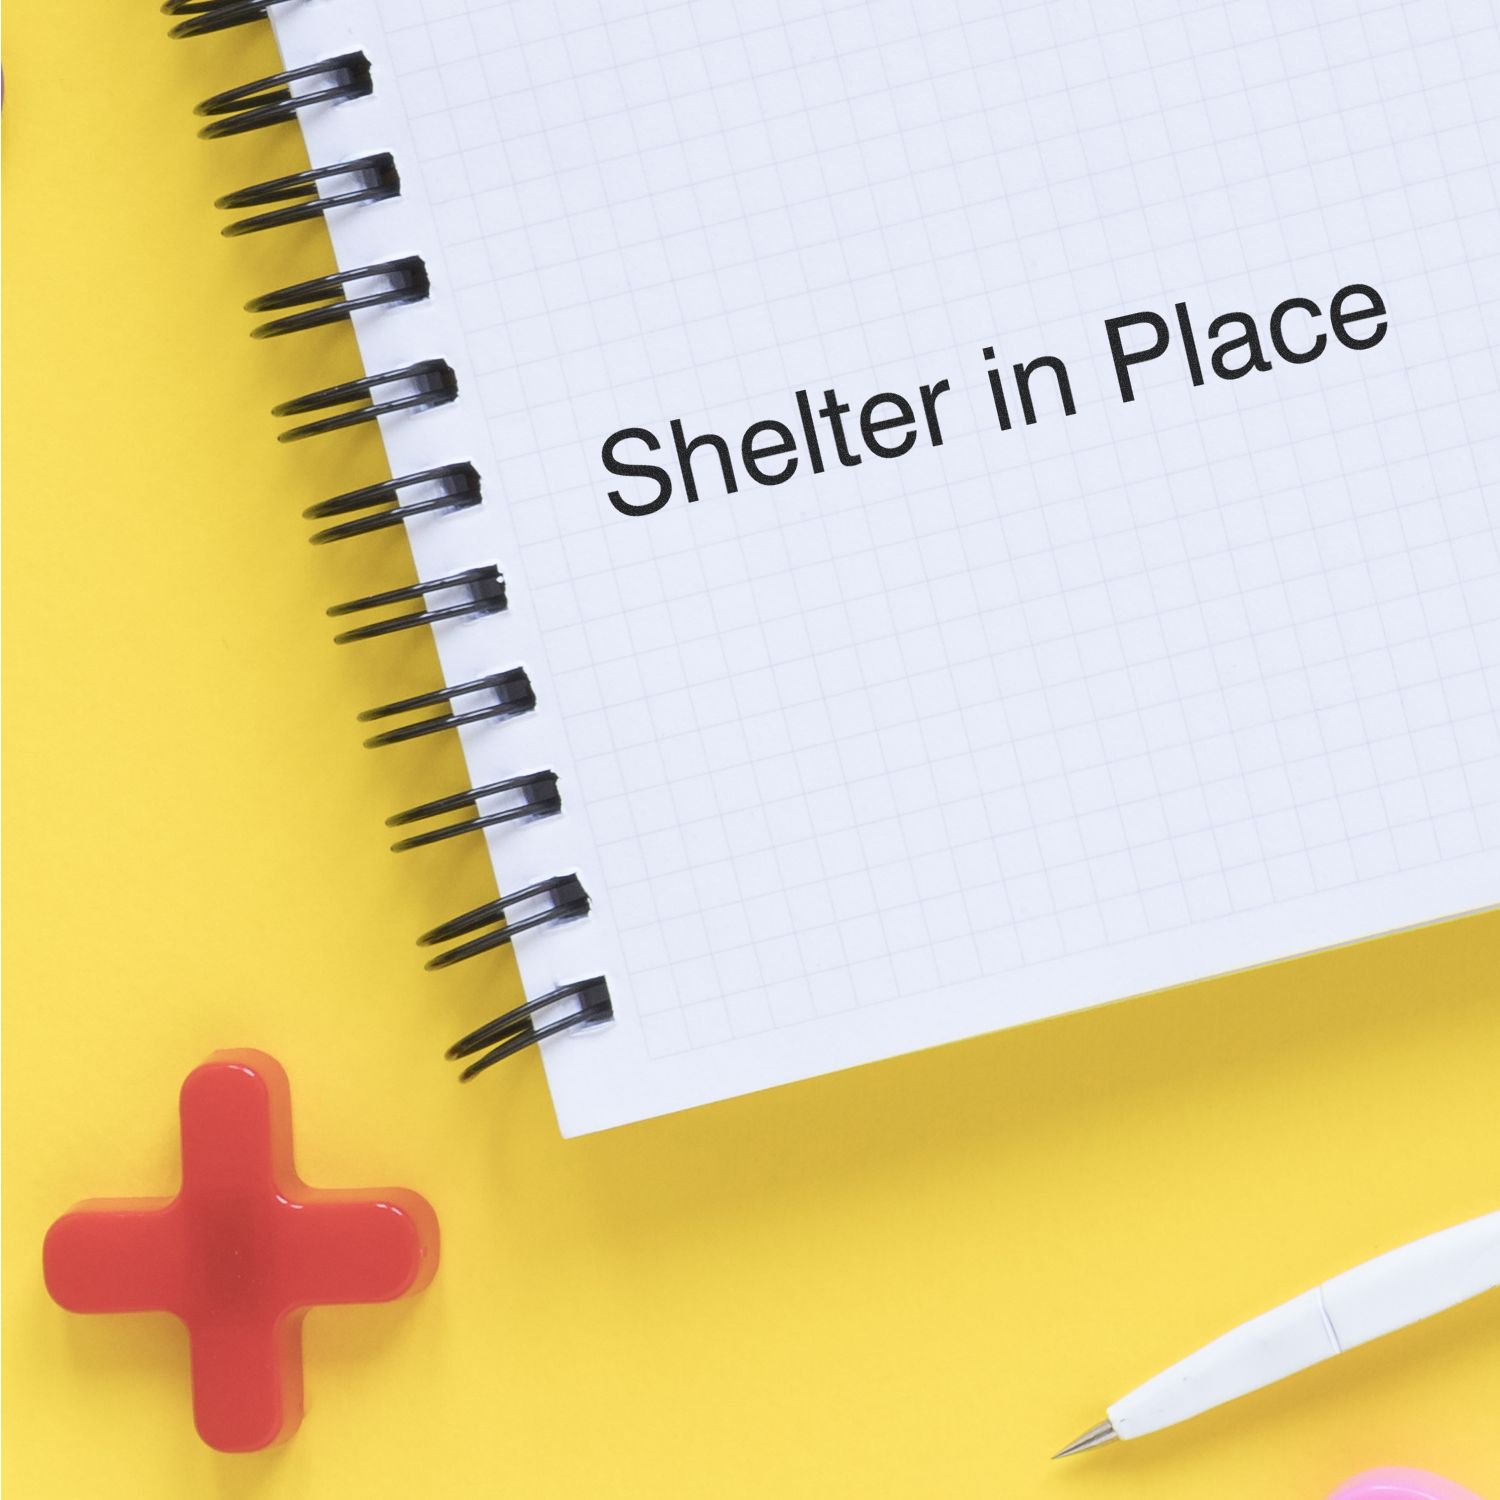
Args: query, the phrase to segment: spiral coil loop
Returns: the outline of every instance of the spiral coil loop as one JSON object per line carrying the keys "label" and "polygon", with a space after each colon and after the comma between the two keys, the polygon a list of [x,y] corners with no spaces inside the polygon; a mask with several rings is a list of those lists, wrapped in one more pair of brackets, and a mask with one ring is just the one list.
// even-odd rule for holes
{"label": "spiral coil loop", "polygon": [[[379,151],[252,184],[218,198],[215,207],[239,215],[220,230],[225,236],[240,236],[324,218],[336,209],[367,207],[401,195],[401,178],[392,154]],[[356,316],[424,301],[432,290],[426,262],[408,255],[280,287],[245,304],[251,314],[274,314],[251,330],[265,340],[354,320]],[[354,51],[279,72],[212,95],[195,107],[206,138],[234,136],[294,120],[303,109],[362,98],[374,92],[371,64],[363,52]],[[340,431],[403,412],[414,414],[458,400],[458,378],[446,360],[431,358],[311,392],[275,406],[276,417],[307,418],[278,434],[283,443]],[[422,516],[464,511],[483,503],[480,475],[471,462],[442,463],[331,497],[305,509],[305,518],[336,523],[317,530],[309,540],[324,543],[377,532]],[[542,879],[476,907],[420,936],[420,945],[443,948],[425,966],[441,969],[508,945],[530,930],[587,917],[592,902],[576,872]],[[377,615],[336,635],[341,644],[432,625],[498,614],[508,608],[506,585],[497,565],[484,564],[449,575],[379,592],[330,607],[329,616]],[[388,746],[532,712],[538,701],[528,672],[519,665],[373,708],[359,715],[360,722],[396,721],[365,739],[366,747]],[[393,829],[425,825],[391,845],[400,852],[563,812],[557,773],[544,769],[475,786],[405,810],[386,819]],[[615,1014],[606,979],[597,976],[561,985],[470,1032],[447,1051],[451,1059],[479,1056],[460,1075],[464,1081],[551,1036],[608,1022]],[[203,35],[262,20],[280,0],[164,0],[162,11],[178,19],[169,34],[178,38]]]}
{"label": "spiral coil loop", "polygon": [[[508,1012],[465,1036],[448,1049],[447,1056],[452,1061],[491,1049],[460,1073],[460,1081],[466,1082],[496,1063],[547,1038],[571,1029],[595,1026],[613,1019],[613,1008],[607,984],[603,976],[563,986]],[[570,1000],[575,1001],[577,1009],[541,1027],[535,1024],[534,1017],[542,1011]]]}
{"label": "spiral coil loop", "polygon": [[[448,711],[436,716],[416,719],[381,732],[364,740],[365,747],[372,748],[400,743],[466,725],[507,718],[535,710],[537,700],[528,675],[523,668],[514,668],[454,686],[449,686],[362,712],[358,717],[362,723],[409,714],[426,708],[441,707]],[[456,699],[480,694],[488,695],[490,701],[456,712],[452,708]]]}
{"label": "spiral coil loop", "polygon": [[458,602],[387,617],[339,633],[334,638],[338,645],[368,639],[438,622],[476,617],[504,611],[508,606],[505,584],[496,565],[485,565],[445,577],[385,591],[329,607],[326,614],[338,617],[407,602],[424,602],[432,595],[460,594]]}
{"label": "spiral coil loop", "polygon": [[[200,128],[199,135],[205,139],[221,138],[253,131],[291,120],[303,109],[316,104],[342,102],[369,95],[374,90],[369,61],[363,53],[355,52],[294,69],[285,70],[209,97],[196,106],[195,113],[210,117],[210,123]],[[319,85],[299,94],[292,86],[310,80],[325,80]]]}
{"label": "spiral coil loop", "polygon": [[[469,509],[482,503],[480,476],[470,463],[443,465],[332,497],[304,510],[305,519],[329,519],[353,514],[356,518],[315,532],[308,540],[319,545],[399,525],[416,516]],[[425,488],[435,492],[424,498],[400,501],[402,491]]]}
{"label": "spiral coil loop", "polygon": [[[289,204],[231,222],[220,233],[231,238],[324,217],[331,209],[371,205],[400,195],[400,178],[393,157],[387,152],[369,156],[299,172],[242,188],[215,200],[215,207],[232,212],[281,204]],[[353,184],[338,190],[324,192],[325,186],[349,177]]]}
{"label": "spiral coil loop", "polygon": [[[422,946],[436,946],[475,932],[480,935],[436,955],[425,964],[429,970],[442,969],[513,942],[514,938],[527,930],[586,917],[592,903],[576,873],[545,879],[472,909],[424,933],[418,940]],[[518,917],[512,914],[516,908],[535,908]]]}
{"label": "spiral coil loop", "polygon": [[[325,276],[285,287],[246,302],[244,310],[255,313],[303,308],[252,328],[252,337],[266,339],[349,320],[353,313],[385,306],[400,306],[424,300],[430,295],[430,285],[424,261],[413,256]],[[350,297],[349,288],[368,282],[376,288]]]}
{"label": "spiral coil loop", "polygon": [[160,9],[166,14],[186,18],[170,29],[169,35],[174,38],[192,37],[235,27],[265,18],[271,7],[282,0],[165,0]]}
{"label": "spiral coil loop", "polygon": [[461,835],[510,822],[554,815],[562,810],[557,775],[549,770],[524,776],[515,777],[441,798],[391,816],[386,821],[388,827],[399,827],[468,809],[477,810],[482,802],[504,797],[509,805],[497,811],[481,814],[405,837],[392,844],[393,853],[423,847]]}
{"label": "spiral coil loop", "polygon": [[[279,434],[279,442],[291,442],[367,423],[404,410],[419,411],[456,401],[459,388],[452,368],[442,359],[431,359],[398,369],[346,382],[301,396],[272,408],[273,417],[297,416],[343,406],[353,409],[294,427]],[[375,393],[386,386],[409,387],[407,393],[376,401]]]}

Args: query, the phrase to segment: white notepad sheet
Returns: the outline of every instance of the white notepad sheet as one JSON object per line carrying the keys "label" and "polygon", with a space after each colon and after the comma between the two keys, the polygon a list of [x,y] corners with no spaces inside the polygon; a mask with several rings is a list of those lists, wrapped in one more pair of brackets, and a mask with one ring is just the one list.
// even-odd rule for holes
{"label": "white notepad sheet", "polygon": [[[329,215],[341,266],[421,254],[435,287],[430,303],[364,315],[357,328],[368,372],[440,355],[458,372],[454,406],[383,423],[394,473],[470,458],[484,477],[483,508],[410,525],[420,577],[498,561],[510,586],[508,612],[438,633],[448,682],[523,663],[538,689],[538,711],[465,736],[474,784],[549,766],[560,775],[563,815],[495,831],[491,851],[502,891],[576,869],[593,899],[589,917],[517,939],[527,994],[604,973],[618,1019],[543,1046],[561,1129],[573,1135],[1493,904],[1500,898],[1500,484],[1500,27],[1492,0],[1393,3],[1155,0],[998,4],[990,0],[677,0],[294,0],[273,10],[288,67],[361,48],[373,63],[374,96],[303,115],[314,163],[391,150],[403,177],[399,200]],[[1207,324],[1233,310],[1265,320],[1289,297],[1319,304],[1285,320],[1287,345],[1308,348],[1340,287],[1374,287],[1388,327],[1373,348],[1344,347],[1226,380],[1208,370]],[[739,486],[729,494],[714,452],[696,449],[697,498],[626,516],[607,497],[650,500],[654,482],[608,475],[601,452],[611,433],[645,428],[666,445],[622,444],[619,457],[671,466],[670,421],[727,438]],[[916,410],[911,450],[885,460],[857,440],[862,402],[943,382],[937,445]],[[1134,401],[1122,401],[1105,320],[1149,310],[1167,320],[1168,352],[1132,367]],[[794,433],[799,469],[775,486],[749,480],[738,443],[761,420]],[[827,421],[815,473],[794,399],[845,401],[858,466],[838,463]],[[1023,422],[1010,368],[1047,354],[1064,363],[1076,412],[1065,416],[1054,374],[1034,378],[1035,424]],[[1184,302],[1206,378],[1191,382],[1173,311]],[[992,366],[1008,381],[1012,426],[1001,430],[986,380]],[[442,879],[442,849],[407,855],[416,878]]]}

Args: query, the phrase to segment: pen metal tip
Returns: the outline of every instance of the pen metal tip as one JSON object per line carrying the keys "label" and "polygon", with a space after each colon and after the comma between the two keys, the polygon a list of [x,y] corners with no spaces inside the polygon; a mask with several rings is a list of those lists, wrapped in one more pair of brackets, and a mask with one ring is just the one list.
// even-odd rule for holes
{"label": "pen metal tip", "polygon": [[1109,1420],[1105,1420],[1092,1428],[1054,1455],[1054,1459],[1060,1459],[1104,1446],[1118,1440],[1119,1435]]}

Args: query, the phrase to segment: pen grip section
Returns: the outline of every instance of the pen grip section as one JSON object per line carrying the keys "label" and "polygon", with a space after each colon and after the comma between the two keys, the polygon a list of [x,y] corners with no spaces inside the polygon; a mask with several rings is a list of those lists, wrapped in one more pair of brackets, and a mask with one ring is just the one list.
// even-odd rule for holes
{"label": "pen grip section", "polygon": [[1145,1383],[1109,1409],[1108,1417],[1122,1440],[1142,1436],[1197,1415],[1312,1366],[1340,1352],[1340,1345],[1324,1309],[1321,1289],[1314,1289],[1227,1333]]}

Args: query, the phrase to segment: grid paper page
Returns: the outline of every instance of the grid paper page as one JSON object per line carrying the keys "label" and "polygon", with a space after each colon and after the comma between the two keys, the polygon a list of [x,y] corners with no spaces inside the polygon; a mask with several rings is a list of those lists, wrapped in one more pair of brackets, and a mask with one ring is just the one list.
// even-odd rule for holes
{"label": "grid paper page", "polygon": [[[392,149],[403,174],[400,200],[330,218],[342,265],[421,253],[435,283],[430,303],[364,316],[359,337],[371,372],[442,354],[459,372],[457,404],[384,423],[394,473],[470,456],[486,479],[483,509],[410,527],[422,577],[494,558],[507,573],[510,611],[439,634],[450,682],[522,661],[538,685],[538,712],[465,738],[474,784],[549,765],[560,774],[564,814],[493,835],[501,889],[576,868],[594,900],[589,918],[517,941],[529,995],[597,971],[608,975],[619,1020],[543,1049],[563,1131],[586,1131],[1495,903],[1500,889],[1500,562],[1491,507],[1500,470],[1500,27],[1490,0],[1279,5],[1266,0],[990,4],[988,0],[540,3],[529,0],[295,0],[273,12],[289,66],[360,46],[373,61],[375,96],[304,116],[314,162]],[[1156,313],[1171,342],[1121,396],[1105,320]],[[1223,379],[1209,367],[1213,318],[1252,313],[1270,367]],[[1351,283],[1379,292],[1386,335],[1359,349],[1330,335],[1330,300]],[[784,423],[799,465],[781,484],[753,482],[739,440],[762,421]],[[883,392],[911,403],[910,450],[886,459],[859,431],[861,404]],[[643,428],[617,456],[663,465],[674,491],[652,514],[622,515],[607,496],[651,502],[655,481],[605,472],[604,441]],[[673,458],[672,419],[687,436],[724,435],[734,493],[712,448],[694,450],[695,502]],[[1011,370],[1046,354],[1062,364],[1034,375],[1028,425]],[[1266,340],[1269,314],[1291,297],[1285,346],[1316,359],[1283,358]],[[820,410],[830,389],[847,405],[848,464]],[[1194,385],[1174,309],[1195,329],[1205,379]],[[808,392],[821,467],[800,421],[795,392]],[[1008,431],[991,400],[991,367],[1010,396]]]}

